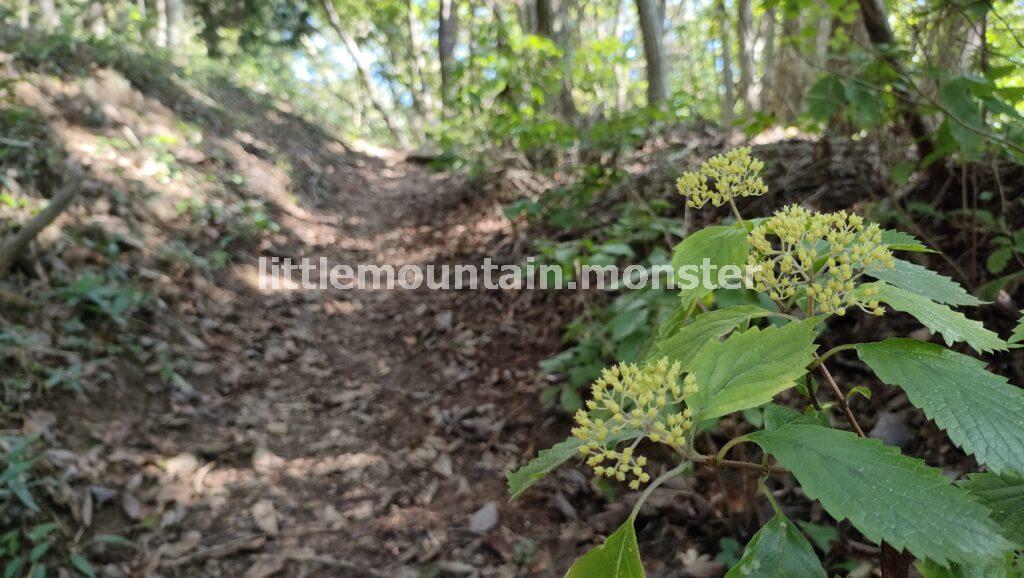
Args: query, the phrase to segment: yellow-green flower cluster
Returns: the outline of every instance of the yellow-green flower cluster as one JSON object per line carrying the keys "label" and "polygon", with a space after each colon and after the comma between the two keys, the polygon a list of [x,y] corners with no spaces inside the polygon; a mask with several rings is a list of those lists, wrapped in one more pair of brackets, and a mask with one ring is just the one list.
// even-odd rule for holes
{"label": "yellow-green flower cluster", "polygon": [[782,209],[755,227],[748,235],[748,243],[751,249],[747,263],[752,267],[755,289],[766,292],[776,301],[787,301],[800,290],[804,290],[813,313],[834,313],[841,316],[851,307],[857,307],[872,314],[881,315],[884,311],[873,297],[875,292],[869,287],[857,290],[857,282],[865,270],[881,267],[892,268],[895,260],[882,239],[881,228],[876,224],[865,224],[861,216],[843,211],[832,213],[812,212],[795,204]]}
{"label": "yellow-green flower cluster", "polygon": [[[580,450],[597,475],[624,482],[630,477],[629,487],[634,490],[651,479],[644,469],[648,458],[635,454],[635,449],[643,438],[666,444],[680,451],[687,444],[686,436],[693,426],[692,411],[688,408],[680,412],[680,406],[699,390],[694,377],[688,374],[680,383],[681,365],[677,362],[669,362],[667,358],[662,358],[656,362],[642,366],[622,363],[603,370],[602,375],[592,386],[586,410],[579,410],[575,416],[576,426],[571,433],[582,442]],[[624,436],[633,439],[632,445],[621,450],[616,450],[616,445]]]}
{"label": "yellow-green flower cluster", "polygon": [[699,208],[709,201],[717,207],[729,202],[734,198],[762,195],[768,191],[767,186],[759,175],[764,166],[763,162],[751,156],[749,147],[739,147],[713,157],[702,164],[697,171],[685,172],[677,181],[678,192],[687,197],[689,206]]}

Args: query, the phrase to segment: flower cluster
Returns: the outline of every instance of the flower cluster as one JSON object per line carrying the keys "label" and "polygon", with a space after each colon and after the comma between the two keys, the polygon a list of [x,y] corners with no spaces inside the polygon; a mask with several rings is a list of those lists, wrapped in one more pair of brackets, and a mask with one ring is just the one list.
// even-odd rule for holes
{"label": "flower cluster", "polygon": [[862,217],[842,211],[834,213],[811,212],[795,204],[782,209],[752,229],[747,238],[751,249],[747,263],[754,268],[755,289],[767,292],[776,302],[791,299],[802,287],[814,312],[844,315],[848,308],[856,307],[876,315],[883,313],[871,287],[858,288],[856,283],[865,270],[881,267],[892,268],[895,260],[883,241],[881,230],[877,224],[865,224]]}
{"label": "flower cluster", "polygon": [[[739,147],[714,157],[703,163],[697,171],[685,172],[677,181],[678,192],[687,197],[689,206],[699,208],[709,201],[717,208],[737,197],[759,196],[767,192],[767,186],[759,175],[764,166],[763,162],[751,156],[749,147]],[[713,187],[709,185],[708,180],[713,181]]]}
{"label": "flower cluster", "polygon": [[[629,488],[636,489],[651,478],[644,470],[648,458],[635,454],[635,449],[643,438],[666,444],[681,452],[687,443],[686,436],[693,426],[693,412],[688,408],[681,411],[679,406],[698,391],[695,378],[689,374],[680,382],[681,364],[662,358],[657,362],[641,366],[623,363],[603,370],[602,375],[591,387],[591,398],[587,403],[588,410],[579,410],[575,417],[577,425],[572,431],[573,436],[581,441],[580,451],[597,475],[622,481],[630,477]],[[621,450],[615,448],[619,441],[634,438],[632,445]]]}

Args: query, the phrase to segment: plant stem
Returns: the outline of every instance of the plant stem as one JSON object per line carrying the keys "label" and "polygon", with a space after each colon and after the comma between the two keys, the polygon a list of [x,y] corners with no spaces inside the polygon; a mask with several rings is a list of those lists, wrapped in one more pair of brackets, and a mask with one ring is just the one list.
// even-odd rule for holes
{"label": "plant stem", "polygon": [[689,461],[684,461],[672,469],[666,472],[654,480],[644,490],[639,497],[629,517],[630,522],[634,522],[643,505],[656,488],[671,478],[681,475],[690,466]]}
{"label": "plant stem", "polygon": [[813,361],[808,367],[808,371],[812,371],[815,369],[830,357],[844,350],[854,349],[857,344],[842,344],[830,349]]}
{"label": "plant stem", "polygon": [[745,223],[733,199],[730,196],[728,200],[733,213],[741,226],[745,226]]}
{"label": "plant stem", "polygon": [[846,397],[827,368],[822,362],[820,357],[815,354],[818,359],[818,368],[828,382],[836,396],[838,404],[844,412],[848,421],[859,437],[867,437],[852,412],[848,404]]}

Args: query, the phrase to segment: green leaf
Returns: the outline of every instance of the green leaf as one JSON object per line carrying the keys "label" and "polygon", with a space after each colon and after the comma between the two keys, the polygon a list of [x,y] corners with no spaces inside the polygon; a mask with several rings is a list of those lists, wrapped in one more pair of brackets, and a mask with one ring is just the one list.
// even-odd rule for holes
{"label": "green leaf", "polygon": [[882,231],[882,242],[892,250],[898,250],[910,252],[936,252],[924,245],[912,235],[898,230],[887,229]]}
{"label": "green leaf", "polygon": [[3,578],[13,578],[20,570],[24,564],[24,559],[20,556],[9,561],[5,566],[3,574]]}
{"label": "green leaf", "polygon": [[930,560],[919,562],[915,566],[924,578],[1019,578],[1019,574],[1013,572],[1013,552],[1009,552],[981,561],[959,562],[951,562],[947,569]]}
{"label": "green leaf", "polygon": [[881,113],[883,106],[878,97],[873,91],[856,82],[850,82],[845,85],[845,95],[850,104],[850,116],[856,125],[861,128],[869,128],[878,125],[882,118]]}
{"label": "green leaf", "polygon": [[739,563],[726,573],[726,578],[784,578],[799,577],[804,578],[827,577],[812,547],[793,523],[780,513],[778,513],[757,532],[748,544]]}
{"label": "green leaf", "polygon": [[972,94],[969,84],[969,80],[961,77],[952,80],[943,85],[940,90],[939,100],[948,112],[946,120],[950,132],[963,154],[969,158],[977,158],[983,150],[984,141],[977,131],[987,132],[978,102]]}
{"label": "green leaf", "polygon": [[58,528],[58,524],[50,522],[52,523],[46,523],[40,524],[32,528],[27,534],[28,539],[34,543],[39,541],[47,537],[51,533]]}
{"label": "green leaf", "polygon": [[887,542],[898,550],[905,549],[920,558],[929,558],[943,564],[951,560],[975,559],[998,555],[1011,547],[987,515],[987,510],[946,479],[940,470],[926,466],[921,460],[904,456],[896,448],[885,446],[879,440],[860,438],[850,432],[804,424],[788,424],[773,430],[762,430],[747,436],[766,452],[773,454],[781,464],[791,470],[807,495],[819,501],[836,520],[848,519],[864,535],[876,543]]}
{"label": "green leaf", "polygon": [[[711,276],[711,286],[704,285],[701,267],[706,259],[708,264],[720,268],[727,265],[744,266],[748,253],[747,232],[745,228],[734,226],[713,226],[705,228],[690,235],[674,248],[671,264],[677,275],[683,267],[689,267],[694,273],[693,278],[679,277],[678,282],[682,285],[680,295],[682,303],[686,305],[709,294],[718,287],[716,274]],[[689,288],[696,281],[696,286]]]}
{"label": "green leaf", "polygon": [[990,510],[990,517],[1002,528],[1005,535],[1019,545],[1024,544],[1024,479],[1013,475],[1000,475],[993,473],[976,473],[968,475],[968,479],[957,483],[965,490]]}
{"label": "green leaf", "polygon": [[565,578],[644,578],[645,574],[641,561],[635,532],[632,519],[629,519],[612,534],[606,540],[603,545],[593,548],[577,560],[568,571]]}
{"label": "green leaf", "polygon": [[813,318],[791,323],[781,327],[771,326],[765,329],[753,328],[741,333],[735,333],[724,341],[708,343],[694,362],[691,370],[700,389],[690,400],[690,405],[699,419],[707,419],[765,404],[776,394],[793,386],[795,380],[806,373],[806,366],[812,361],[818,319]]}
{"label": "green leaf", "polygon": [[684,368],[689,368],[691,363],[703,346],[712,340],[720,337],[741,324],[753,319],[768,316],[770,312],[760,307],[749,305],[741,305],[710,311],[697,316],[692,323],[683,327],[673,336],[656,343],[647,358],[656,359],[666,356],[671,360],[680,362]]}
{"label": "green leaf", "polygon": [[827,413],[817,411],[812,408],[808,408],[810,413],[801,413],[791,408],[775,404],[770,404],[764,407],[764,417],[765,429],[774,430],[788,424],[799,423],[810,425],[816,425],[824,427],[831,427],[828,418]]}
{"label": "green leaf", "polygon": [[1019,343],[1024,340],[1024,311],[1021,312],[1021,317],[1014,329],[1009,340],[1010,343]]}
{"label": "green leaf", "polygon": [[866,271],[868,275],[892,285],[941,303],[953,306],[974,306],[986,303],[976,298],[949,277],[943,276],[924,267],[901,259],[895,259],[895,265],[893,269],[882,268]]}
{"label": "green leaf", "polygon": [[36,545],[30,550],[29,557],[30,562],[34,563],[40,560],[46,553],[52,545],[54,543],[52,541],[48,541]]}
{"label": "green leaf", "polygon": [[81,573],[89,578],[96,578],[95,572],[92,566],[85,558],[78,554],[71,554],[68,559],[74,567]]}
{"label": "green leaf", "polygon": [[822,122],[829,120],[846,102],[846,96],[843,84],[839,78],[833,75],[827,75],[818,79],[807,92],[806,99],[807,114],[817,121]]}
{"label": "green leaf", "polygon": [[[510,493],[510,501],[515,500],[527,489],[542,479],[552,471],[571,458],[579,455],[578,449],[582,442],[574,437],[570,437],[546,450],[541,450],[535,458],[525,465],[506,475]],[[624,430],[618,434],[609,436],[608,440],[610,444],[638,437],[642,433],[637,430]]]}
{"label": "green leaf", "polygon": [[909,339],[892,338],[880,342],[857,345],[858,355],[885,383],[902,387],[914,405],[922,409],[929,418],[946,431],[952,441],[997,473],[1012,472],[1024,475],[1024,390],[1012,385],[1004,377],[985,371],[985,363],[935,344]]}
{"label": "green leaf", "polygon": [[983,326],[981,322],[969,319],[962,314],[927,298],[883,282],[876,282],[861,287],[873,286],[878,288],[877,300],[889,304],[895,310],[907,313],[913,316],[931,331],[941,333],[947,345],[951,345],[955,342],[965,342],[979,352],[1001,351],[1008,349],[1008,344]]}
{"label": "green leaf", "polygon": [[986,261],[986,267],[991,274],[1000,274],[1007,266],[1013,254],[1013,249],[1010,247],[1001,247],[990,254]]}
{"label": "green leaf", "polygon": [[580,455],[578,449],[582,442],[573,436],[545,450],[541,450],[535,458],[525,465],[506,475],[510,493],[510,501],[516,499],[527,489],[542,479],[549,473],[574,456]]}

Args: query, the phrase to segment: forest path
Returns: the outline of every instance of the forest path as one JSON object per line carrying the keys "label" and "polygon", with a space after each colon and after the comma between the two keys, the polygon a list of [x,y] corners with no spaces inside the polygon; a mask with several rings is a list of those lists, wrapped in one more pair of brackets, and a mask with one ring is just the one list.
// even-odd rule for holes
{"label": "forest path", "polygon": [[[419,576],[426,567],[460,575],[515,576],[519,571],[510,561],[519,538],[505,524],[504,472],[522,458],[523,447],[505,440],[502,431],[515,426],[530,432],[536,425],[536,395],[527,383],[537,362],[533,358],[516,371],[518,353],[499,343],[519,340],[514,327],[500,321],[512,313],[505,298],[482,291],[373,290],[263,291],[254,288],[255,257],[221,282],[236,302],[217,347],[232,354],[214,357],[206,372],[220,377],[216,400],[179,434],[167,492],[188,504],[181,526],[191,529],[164,549],[200,542],[176,575],[271,576]],[[290,211],[280,219],[292,242],[269,250],[279,256],[326,258],[333,264],[420,264],[443,261],[465,232],[493,226],[493,206],[478,215],[462,201],[465,187],[450,177],[392,157],[365,156],[327,180],[315,209]],[[478,359],[496,346],[506,351],[502,362]],[[469,317],[491,319],[485,326],[459,320]]]}

